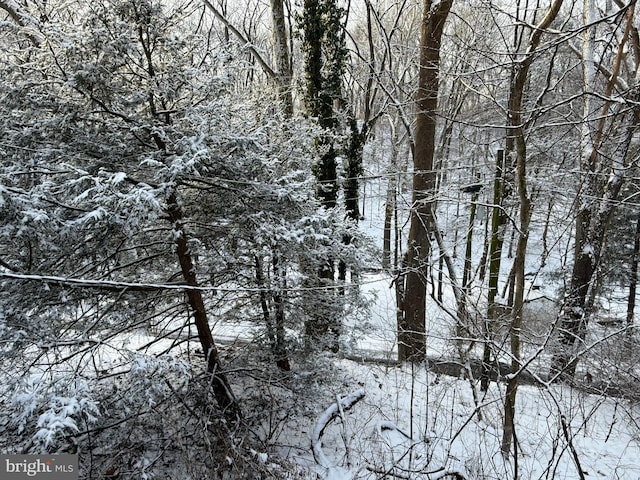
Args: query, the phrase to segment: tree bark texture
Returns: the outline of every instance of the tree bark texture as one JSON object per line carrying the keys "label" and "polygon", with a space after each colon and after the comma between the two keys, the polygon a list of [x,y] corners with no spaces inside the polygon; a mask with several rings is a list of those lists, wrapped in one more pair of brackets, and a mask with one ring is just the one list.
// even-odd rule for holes
{"label": "tree bark texture", "polygon": [[[320,155],[319,161],[312,167],[317,183],[316,194],[324,208],[331,209],[336,208],[338,195],[337,170],[337,153],[334,137],[335,132],[339,124],[334,109],[335,104],[342,102],[342,85],[346,55],[342,20],[343,10],[339,8],[335,0],[304,0],[300,25],[303,35],[303,49],[305,56],[305,103],[307,116],[317,119],[319,126],[324,130],[315,141]],[[339,303],[333,290],[318,290],[308,293],[312,310],[305,326],[308,347],[315,348],[319,346],[337,351],[339,345],[338,341],[341,331],[341,322],[338,315]],[[318,270],[314,287],[328,287],[335,281],[335,258],[324,258]],[[347,273],[344,267],[340,272],[343,276]]]}
{"label": "tree bark texture", "polygon": [[[192,311],[201,346],[207,363],[207,373],[211,375],[211,384],[214,396],[218,404],[223,411],[226,417],[234,421],[240,419],[240,409],[227,378],[221,366],[219,355],[208,320],[205,306],[201,291],[189,289],[186,293],[188,303]],[[177,195],[174,191],[169,196],[167,202],[167,211],[175,232],[176,251],[184,280],[187,285],[198,287],[198,283],[194,264],[189,249],[187,239],[183,225],[183,213],[178,200]]]}
{"label": "tree bark texture", "polygon": [[424,0],[420,48],[420,60],[419,83],[416,102],[417,111],[415,133],[415,147],[413,159],[414,172],[412,206],[409,232],[405,281],[403,318],[398,333],[398,355],[400,361],[423,361],[426,354],[426,302],[428,277],[427,268],[431,249],[429,235],[433,227],[433,212],[435,197],[436,174],[433,169],[435,152],[438,91],[439,87],[440,49],[443,29],[454,0],[446,0],[439,2]]}
{"label": "tree bark texture", "polygon": [[516,185],[519,202],[519,229],[513,268],[514,278],[513,316],[510,327],[511,372],[508,381],[504,405],[505,409],[501,450],[506,457],[514,446],[514,461],[517,461],[517,443],[515,423],[517,391],[521,366],[521,353],[520,349],[525,286],[525,263],[531,218],[532,204],[528,189],[526,127],[523,116],[523,101],[530,68],[541,40],[541,36],[557,16],[564,0],[554,0],[542,20],[532,31],[524,58],[514,63],[509,95],[508,107],[507,136],[512,138],[516,151],[507,153],[516,156]]}
{"label": "tree bark texture", "polygon": [[273,45],[278,95],[279,100],[286,117],[291,117],[293,114],[293,101],[291,89],[292,73],[292,68],[289,55],[289,50],[283,0],[271,0],[272,32]]}

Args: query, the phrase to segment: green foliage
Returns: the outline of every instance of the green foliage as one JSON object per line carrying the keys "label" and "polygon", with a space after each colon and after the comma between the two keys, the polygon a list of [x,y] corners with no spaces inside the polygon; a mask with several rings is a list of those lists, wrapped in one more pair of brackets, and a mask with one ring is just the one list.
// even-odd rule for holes
{"label": "green foliage", "polygon": [[346,12],[338,6],[335,0],[305,0],[303,11],[298,18],[298,22],[302,39],[302,47],[305,57],[305,99],[308,115],[317,118],[321,127],[328,129],[334,128],[339,124],[333,110],[334,102],[342,102],[342,86],[348,53],[345,43],[344,17]]}

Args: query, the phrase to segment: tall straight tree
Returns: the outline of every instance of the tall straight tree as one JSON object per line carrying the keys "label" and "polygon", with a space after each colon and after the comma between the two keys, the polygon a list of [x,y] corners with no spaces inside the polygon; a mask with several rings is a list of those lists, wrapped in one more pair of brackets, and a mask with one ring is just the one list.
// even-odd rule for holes
{"label": "tall straight tree", "polygon": [[515,427],[515,408],[521,363],[521,335],[525,288],[525,263],[531,218],[532,204],[528,189],[527,168],[527,145],[526,136],[527,122],[522,114],[527,81],[530,69],[540,45],[542,35],[555,19],[559,12],[564,0],[553,0],[544,16],[531,32],[526,52],[513,63],[508,104],[507,136],[512,138],[508,143],[513,143],[514,151],[507,154],[515,156],[516,164],[515,180],[519,203],[519,214],[518,237],[514,262],[514,289],[513,316],[510,327],[511,373],[508,379],[505,400],[505,411],[502,443],[501,448],[503,455],[508,455],[512,445],[517,449]]}
{"label": "tall straight tree", "polygon": [[290,60],[284,6],[283,0],[271,0],[272,32],[274,59],[276,70],[278,96],[281,106],[286,116],[289,117],[293,114],[293,102],[291,89],[292,71],[292,66]]}
{"label": "tall straight tree", "polygon": [[437,111],[439,84],[440,46],[445,23],[454,0],[433,1],[424,0],[420,47],[420,60],[419,81],[416,102],[415,148],[413,158],[413,192],[407,255],[406,260],[406,271],[402,305],[403,314],[398,324],[398,357],[400,361],[422,361],[426,354],[426,324],[427,266],[430,250],[429,232],[433,228],[436,175],[433,168],[435,152]]}
{"label": "tall straight tree", "polygon": [[[317,120],[322,131],[316,140],[316,144],[319,158],[313,167],[313,172],[317,182],[317,196],[323,206],[328,210],[334,209],[337,205],[338,196],[336,131],[340,125],[334,107],[342,101],[342,85],[347,51],[345,45],[343,24],[344,10],[338,7],[336,0],[305,0],[302,14],[299,19],[303,41],[302,47],[305,57],[305,105],[307,115]],[[335,258],[329,256],[320,261],[316,284],[309,287],[322,287],[313,291],[310,316],[306,323],[305,330],[310,345],[323,345],[337,351],[337,338],[340,332],[340,326],[334,310],[336,302],[331,289],[322,290],[323,287],[330,287],[335,277]]]}

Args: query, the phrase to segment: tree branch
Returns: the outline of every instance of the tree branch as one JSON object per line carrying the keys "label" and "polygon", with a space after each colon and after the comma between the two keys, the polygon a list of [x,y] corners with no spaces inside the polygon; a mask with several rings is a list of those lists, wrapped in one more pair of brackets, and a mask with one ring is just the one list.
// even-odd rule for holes
{"label": "tree branch", "polygon": [[269,77],[273,79],[277,79],[277,75],[271,66],[266,62],[262,56],[251,43],[246,39],[242,33],[231,24],[228,20],[212,3],[207,0],[203,0],[205,5],[215,16],[220,21],[228,28],[249,51]]}
{"label": "tree branch", "polygon": [[[28,23],[25,20],[25,18],[31,20],[31,16],[27,15],[20,11],[20,6],[15,3],[11,0],[0,0],[0,9],[5,11],[14,22],[21,27],[25,28],[28,27]],[[26,33],[26,35],[35,47],[40,47],[40,40],[36,36],[31,33]]]}
{"label": "tree branch", "polygon": [[330,468],[330,463],[322,450],[321,438],[325,429],[331,421],[339,415],[341,411],[348,410],[365,397],[366,393],[362,388],[343,399],[338,399],[338,401],[325,410],[316,423],[311,436],[311,445],[314,458],[319,465],[326,468]]}

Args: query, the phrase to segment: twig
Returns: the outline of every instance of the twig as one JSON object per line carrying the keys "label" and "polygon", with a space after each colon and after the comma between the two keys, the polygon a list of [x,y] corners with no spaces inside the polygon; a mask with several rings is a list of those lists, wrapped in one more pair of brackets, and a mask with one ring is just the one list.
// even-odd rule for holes
{"label": "twig", "polygon": [[565,415],[560,415],[560,419],[563,433],[567,442],[577,469],[578,474],[581,480],[586,480],[581,465],[577,451],[576,451],[569,433],[568,425],[567,424]]}

